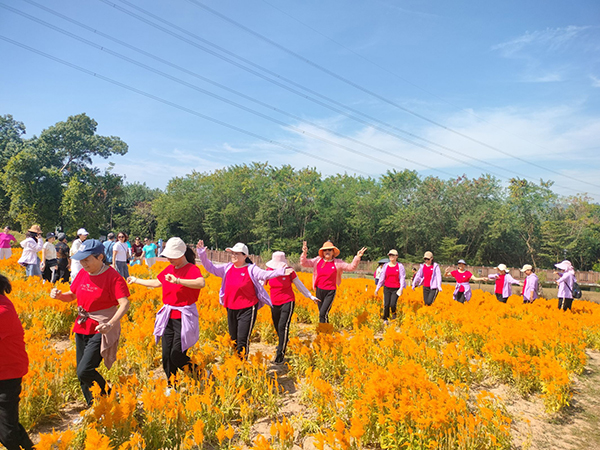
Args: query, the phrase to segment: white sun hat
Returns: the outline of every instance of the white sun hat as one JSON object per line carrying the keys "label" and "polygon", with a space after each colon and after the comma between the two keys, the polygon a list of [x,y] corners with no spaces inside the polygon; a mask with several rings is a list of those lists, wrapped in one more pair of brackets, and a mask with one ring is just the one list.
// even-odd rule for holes
{"label": "white sun hat", "polygon": [[172,259],[176,259],[182,257],[185,253],[187,249],[187,245],[185,243],[181,238],[177,237],[171,237],[167,242],[164,249],[159,256]]}

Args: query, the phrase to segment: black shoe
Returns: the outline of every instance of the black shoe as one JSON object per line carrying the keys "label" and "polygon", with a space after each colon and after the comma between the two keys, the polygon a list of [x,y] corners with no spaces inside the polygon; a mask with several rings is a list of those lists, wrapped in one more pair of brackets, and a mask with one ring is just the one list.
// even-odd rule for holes
{"label": "black shoe", "polygon": [[277,356],[273,362],[275,364],[279,365],[284,363],[284,356],[282,355],[277,355]]}

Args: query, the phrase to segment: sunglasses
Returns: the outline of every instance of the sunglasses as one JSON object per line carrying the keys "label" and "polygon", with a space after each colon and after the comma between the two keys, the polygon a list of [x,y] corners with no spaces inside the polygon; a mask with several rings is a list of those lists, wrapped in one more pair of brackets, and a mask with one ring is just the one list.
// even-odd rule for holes
{"label": "sunglasses", "polygon": [[119,240],[120,239],[126,238],[123,236],[118,236]]}
{"label": "sunglasses", "polygon": [[432,259],[430,258],[424,258],[424,260],[428,261]]}

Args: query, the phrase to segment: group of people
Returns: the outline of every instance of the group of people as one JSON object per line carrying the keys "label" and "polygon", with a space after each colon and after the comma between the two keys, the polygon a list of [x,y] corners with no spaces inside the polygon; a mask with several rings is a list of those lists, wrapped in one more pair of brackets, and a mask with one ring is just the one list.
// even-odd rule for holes
{"label": "group of people", "polygon": [[[199,316],[196,304],[205,282],[196,260],[196,255],[208,272],[222,279],[219,294],[220,303],[226,308],[229,335],[240,358],[248,357],[250,337],[260,308],[266,305],[271,308],[271,315],[279,340],[273,364],[284,363],[295,302],[294,286],[305,296],[317,304],[320,323],[327,323],[343,271],[354,271],[367,248],[360,249],[349,264],[338,258],[340,251],[331,241],[325,242],[314,259],[307,259],[308,247],[303,243],[300,265],[313,268],[312,286],[315,291],[315,296],[301,283],[283,252],[274,252],[266,270],[259,268],[249,257],[248,247],[240,242],[226,249],[230,256],[230,262],[222,265],[213,265],[202,240],[198,241],[195,252],[178,237],[170,238],[160,253],[170,264],[154,279],[144,279],[123,274],[127,237],[126,233],[118,233],[116,243],[110,235],[107,242],[89,239],[86,229],[80,229],[71,249],[71,269],[74,274],[69,290],[65,292],[53,287],[50,297],[65,302],[77,301],[78,316],[73,328],[76,346],[77,375],[87,405],[93,404],[92,384],[97,383],[103,395],[111,390],[97,369],[103,360],[108,370],[115,363],[121,331],[120,322],[129,309],[129,285],[136,284],[150,288],[161,288],[163,305],[157,313],[153,333],[157,342],[161,339],[163,368],[168,381],[167,396],[176,386],[177,372],[185,370],[197,375],[198,370],[186,352],[199,341]],[[18,421],[18,407],[22,376],[27,373],[27,357],[23,340],[23,330],[12,304],[5,295],[11,291],[10,281],[0,274],[0,442],[10,450],[20,448],[33,448],[29,437]],[[405,266],[398,262],[398,251],[390,250],[377,280],[376,294],[383,287],[384,298],[383,317],[385,321],[396,318],[397,302],[406,286]],[[457,270],[446,269],[446,275],[457,279],[453,299],[462,303],[471,299],[470,280],[494,280],[497,299],[504,303],[510,294],[510,285],[521,283],[510,276],[504,264],[496,267],[497,273],[485,278],[478,278],[468,271],[464,260],[459,260]],[[424,305],[432,305],[442,286],[441,270],[429,251],[424,254],[424,261],[413,274],[412,289],[423,285]],[[556,265],[559,270],[559,308],[570,309],[573,299],[574,270],[568,260]],[[44,247],[39,226],[32,226],[21,246],[29,252],[23,260],[23,265],[36,265],[37,252]],[[525,265],[522,270],[527,276],[522,285],[524,302],[533,302],[537,296],[539,282],[530,265]],[[156,257],[145,250],[143,246],[141,255],[147,260]],[[28,268],[28,274],[35,274],[35,268]],[[264,288],[267,283],[270,287],[270,296]]]}
{"label": "group of people", "polygon": [[[453,270],[449,266],[445,271],[444,276],[454,278],[456,283],[452,298],[456,301],[462,303],[469,301],[472,295],[470,281],[494,281],[494,292],[498,301],[506,303],[512,292],[512,285],[522,286],[521,294],[525,303],[532,303],[539,297],[540,283],[532,265],[526,264],[519,270],[526,276],[522,282],[511,276],[505,264],[500,264],[495,267],[496,272],[485,277],[476,277],[466,269],[466,262],[461,258],[457,263],[457,268]],[[384,291],[383,321],[387,321],[390,317],[395,318],[397,301],[406,285],[404,266],[397,262],[398,252],[393,249],[388,252],[389,261],[378,268],[374,275],[377,284],[375,296],[383,285]],[[427,251],[423,256],[424,261],[417,270],[413,268],[412,289],[423,285],[423,299],[426,306],[432,305],[442,288],[442,278],[440,266],[433,260],[433,252]],[[573,301],[576,280],[574,268],[569,260],[565,260],[555,265],[557,278],[555,282],[558,286],[558,308],[566,311],[571,309]]]}

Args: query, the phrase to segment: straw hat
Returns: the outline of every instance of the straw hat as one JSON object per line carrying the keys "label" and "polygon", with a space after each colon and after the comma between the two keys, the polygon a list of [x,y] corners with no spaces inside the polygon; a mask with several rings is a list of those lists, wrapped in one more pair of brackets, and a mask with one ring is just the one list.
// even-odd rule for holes
{"label": "straw hat", "polygon": [[334,255],[334,257],[336,257],[340,254],[340,250],[330,241],[326,241],[321,248],[318,253],[321,258],[323,258],[323,251],[329,249],[333,249]]}
{"label": "straw hat", "polygon": [[34,224],[29,228],[28,232],[34,232],[32,233],[42,234],[42,231],[39,225],[38,224]]}

